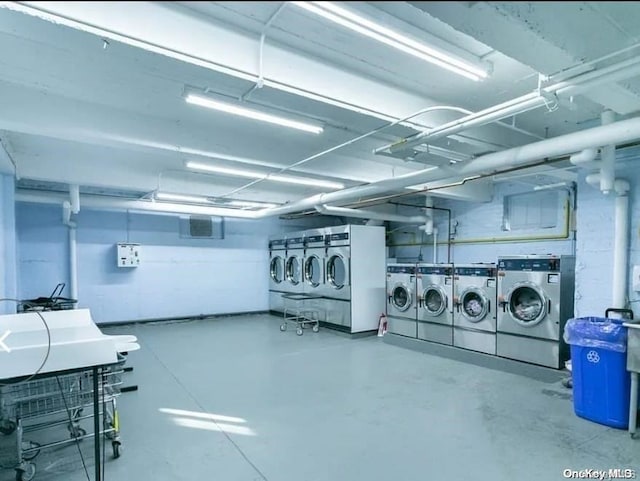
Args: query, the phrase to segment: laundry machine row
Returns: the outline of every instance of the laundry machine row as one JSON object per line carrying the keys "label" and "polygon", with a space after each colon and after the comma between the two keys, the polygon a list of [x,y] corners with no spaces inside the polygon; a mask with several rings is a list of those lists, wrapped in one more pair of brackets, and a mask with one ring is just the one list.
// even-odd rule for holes
{"label": "laundry machine row", "polygon": [[269,300],[271,311],[282,312],[287,302],[292,302],[287,294],[299,294],[304,308],[316,311],[320,321],[337,328],[354,333],[377,329],[379,315],[384,309],[382,294],[384,290],[385,244],[385,227],[377,226],[345,225],[289,233],[283,237],[279,236],[270,238]]}
{"label": "laundry machine row", "polygon": [[448,345],[557,369],[563,367],[568,357],[568,349],[562,338],[565,323],[573,314],[575,257],[571,256],[541,255],[499,257],[498,263],[460,264],[387,264],[387,303],[388,331],[395,334]]}

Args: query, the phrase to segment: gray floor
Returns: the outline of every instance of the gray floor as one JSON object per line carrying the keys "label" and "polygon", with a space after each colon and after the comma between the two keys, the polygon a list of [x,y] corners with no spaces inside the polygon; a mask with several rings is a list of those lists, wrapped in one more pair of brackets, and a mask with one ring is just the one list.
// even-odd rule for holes
{"label": "gray floor", "polygon": [[[263,315],[193,322],[133,326],[110,330],[138,335],[143,349],[129,356],[135,370],[127,380],[140,384],[140,391],[122,395],[120,406],[125,451],[120,459],[107,461],[106,480],[334,481],[338,480],[423,481],[427,479],[514,481],[563,479],[563,469],[608,468],[640,468],[640,441],[631,441],[626,432],[603,427],[575,417],[567,391],[559,385],[400,348],[374,337],[355,340],[324,330],[299,337],[292,331],[279,332],[279,318]],[[38,459],[39,478],[72,481],[87,479],[83,472],[62,473],[52,468],[52,457]],[[4,470],[0,479],[15,479]]]}

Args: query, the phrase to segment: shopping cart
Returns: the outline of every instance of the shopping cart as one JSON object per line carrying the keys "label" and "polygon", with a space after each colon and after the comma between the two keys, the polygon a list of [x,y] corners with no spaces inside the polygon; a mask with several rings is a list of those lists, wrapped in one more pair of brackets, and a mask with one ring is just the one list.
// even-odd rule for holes
{"label": "shopping cart", "polygon": [[[102,420],[102,429],[99,434],[111,442],[114,458],[120,457],[121,446],[119,420],[116,400],[120,393],[120,387],[124,370],[124,359],[116,364],[63,373],[51,373],[13,384],[0,385],[0,433],[2,440],[0,452],[0,467],[15,469],[17,481],[31,481],[36,473],[36,465],[34,461],[41,451],[51,448],[77,443],[83,439],[93,437],[95,433],[88,433],[83,425],[93,419],[95,427],[95,416]],[[97,374],[98,388],[96,393],[94,375]],[[38,442],[40,437],[48,439],[45,443]]]}

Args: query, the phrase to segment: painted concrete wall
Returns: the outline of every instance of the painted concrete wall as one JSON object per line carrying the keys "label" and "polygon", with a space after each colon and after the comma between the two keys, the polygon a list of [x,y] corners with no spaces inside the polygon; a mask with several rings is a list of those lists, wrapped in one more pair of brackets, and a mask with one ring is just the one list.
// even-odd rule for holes
{"label": "painted concrete wall", "polygon": [[[14,299],[17,295],[16,288],[17,282],[16,278],[17,274],[16,251],[16,225],[14,205],[15,203],[15,184],[12,176],[0,175],[0,199],[2,203],[0,210],[2,230],[2,234],[0,237],[0,272],[2,272],[2,284],[0,287],[0,297],[5,298]],[[0,313],[16,313],[16,303],[9,301],[2,301],[0,304]]]}
{"label": "painted concrete wall", "polygon": [[[115,322],[133,320],[268,310],[268,236],[281,232],[339,223],[337,218],[315,218],[303,221],[225,219],[225,239],[192,239],[180,237],[179,216],[83,210],[77,216],[79,307],[89,307],[96,322]],[[58,282],[68,282],[68,233],[61,221],[61,208],[57,206],[19,203],[17,207],[19,250],[19,295],[22,299],[48,295]],[[125,269],[116,266],[116,242],[141,243],[141,267]],[[63,295],[70,295],[67,288]]]}

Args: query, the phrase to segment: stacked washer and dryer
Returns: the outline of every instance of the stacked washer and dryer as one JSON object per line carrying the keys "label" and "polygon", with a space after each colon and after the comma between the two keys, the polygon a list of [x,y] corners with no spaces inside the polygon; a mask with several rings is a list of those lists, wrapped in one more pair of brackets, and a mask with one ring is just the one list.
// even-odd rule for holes
{"label": "stacked washer and dryer", "polygon": [[[385,259],[385,229],[381,226],[346,225],[291,233],[286,235],[284,255],[279,247],[282,236],[270,238],[270,311],[282,312],[284,308],[283,294],[291,293],[308,295],[307,299],[299,301],[307,308],[317,312],[321,321],[335,328],[352,333],[377,330],[380,315],[384,310],[383,293],[385,289],[384,279]],[[278,256],[284,257],[284,281],[278,283],[274,281],[274,259]]]}

